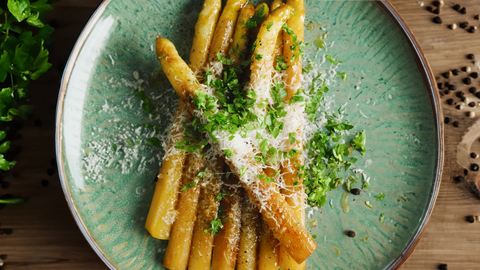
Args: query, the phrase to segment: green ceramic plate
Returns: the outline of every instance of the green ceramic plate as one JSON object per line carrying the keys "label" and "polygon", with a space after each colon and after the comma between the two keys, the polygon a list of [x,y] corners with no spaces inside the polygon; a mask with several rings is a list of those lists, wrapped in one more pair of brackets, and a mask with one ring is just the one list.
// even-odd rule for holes
{"label": "green ceramic plate", "polygon": [[[171,121],[177,98],[162,72],[153,50],[155,39],[159,34],[173,41],[182,56],[187,59],[191,45],[195,23],[203,2],[199,0],[106,0],[97,10],[78,40],[66,68],[59,96],[57,120],[57,155],[62,183],[66,199],[81,231],[102,260],[112,269],[164,269],[161,264],[167,242],[151,238],[143,227],[152,196],[163,148],[149,145],[146,139],[162,133],[144,125],[151,122],[165,128]],[[352,211],[345,215],[340,208],[340,197],[343,192],[340,188],[330,194],[328,200],[332,199],[334,210],[327,205],[313,215],[319,226],[308,229],[317,236],[318,248],[308,260],[308,269],[373,269],[396,268],[407,258],[418,241],[432,210],[438,191],[443,158],[443,137],[438,98],[433,85],[434,79],[426,61],[411,33],[390,5],[385,2],[359,1],[328,1],[306,0],[306,22],[316,21],[328,30],[329,40],[336,43],[328,52],[336,59],[342,60],[341,70],[348,73],[348,81],[331,87],[330,95],[339,107],[345,105],[349,119],[356,127],[367,130],[368,153],[358,162],[370,178],[371,188],[351,202]],[[142,99],[135,93],[140,87],[155,104],[154,114],[159,116],[152,119],[141,109]],[[306,31],[306,42],[312,42],[319,33],[317,29]],[[342,232],[349,229],[357,231],[357,238],[348,238]],[[388,195],[381,203],[373,197],[382,191]],[[364,205],[367,200],[373,204],[373,210]],[[380,222],[381,213],[385,214],[385,223]]]}

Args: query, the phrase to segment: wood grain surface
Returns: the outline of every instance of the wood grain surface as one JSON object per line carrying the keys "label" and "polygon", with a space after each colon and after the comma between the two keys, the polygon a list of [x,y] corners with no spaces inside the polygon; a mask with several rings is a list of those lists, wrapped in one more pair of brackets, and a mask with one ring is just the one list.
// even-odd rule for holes
{"label": "wood grain surface", "polygon": [[[0,235],[0,257],[4,262],[3,268],[7,270],[20,269],[54,270],[59,269],[106,269],[79,231],[67,207],[56,171],[51,177],[46,171],[52,167],[51,160],[55,156],[54,139],[56,102],[62,71],[72,48],[83,27],[101,0],[61,0],[54,5],[55,9],[48,14],[49,21],[56,29],[54,36],[55,42],[50,49],[53,67],[49,73],[30,87],[32,91],[31,103],[35,105],[36,109],[34,118],[25,123],[20,131],[22,138],[14,141],[14,145],[20,145],[23,149],[16,158],[19,162],[14,169],[6,175],[4,180],[10,183],[9,189],[0,189],[0,194],[10,193],[30,198],[27,204],[16,206],[9,206],[0,210],[0,229],[13,228],[13,233],[9,235]],[[457,102],[461,101],[453,94],[442,99],[444,114],[460,124],[456,129],[451,123],[445,127],[446,160],[440,192],[433,214],[416,249],[401,269],[437,269],[439,264],[444,263],[448,264],[448,269],[480,269],[480,222],[472,224],[465,221],[467,215],[480,215],[480,201],[469,191],[468,184],[475,179],[475,172],[469,170],[467,181],[458,184],[452,178],[463,174],[464,169],[457,161],[457,147],[468,128],[478,120],[480,115],[479,100],[467,92],[468,87],[460,83],[466,73],[462,73],[449,82],[457,86],[457,90],[466,92],[468,98],[476,103],[476,108],[467,108],[460,110],[445,103],[448,98],[453,98]],[[421,7],[419,0],[390,0],[413,31],[426,55],[433,70],[436,75],[449,70],[469,66],[475,71],[479,71],[472,62],[465,57],[470,53],[477,54],[480,61],[480,29],[472,34],[463,29],[450,30],[446,25],[466,21],[480,28],[480,21],[474,19],[474,15],[480,14],[480,7],[477,0],[457,0],[457,2],[446,1],[440,15],[443,21],[441,25],[432,23],[432,19],[435,15],[427,11],[424,7],[431,5],[431,1],[424,1],[425,6]],[[456,3],[467,8],[467,14],[463,15],[451,8]],[[480,153],[480,143],[476,138],[471,149]],[[469,118],[464,114],[468,111],[476,111],[477,118]],[[467,156],[462,164],[467,164],[474,161]],[[41,184],[41,180],[47,180],[50,184],[43,188]],[[479,80],[474,80],[472,86],[480,87]]]}

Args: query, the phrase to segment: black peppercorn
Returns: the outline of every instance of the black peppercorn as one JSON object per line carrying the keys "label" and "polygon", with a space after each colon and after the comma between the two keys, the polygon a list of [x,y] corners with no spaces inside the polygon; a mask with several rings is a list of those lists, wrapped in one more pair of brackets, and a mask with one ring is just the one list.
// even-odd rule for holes
{"label": "black peppercorn", "polygon": [[475,217],[473,216],[467,216],[466,219],[466,221],[470,223],[474,223],[475,221]]}
{"label": "black peppercorn", "polygon": [[433,11],[433,7],[431,6],[427,6],[426,9],[427,11],[432,12]]}
{"label": "black peppercorn", "polygon": [[52,176],[54,174],[55,170],[52,168],[48,168],[47,171],[47,175]]}
{"label": "black peppercorn", "polygon": [[448,95],[452,92],[449,90],[445,90],[444,93],[446,95]]}
{"label": "black peppercorn", "polygon": [[475,95],[476,97],[480,99],[480,92],[477,92]]}
{"label": "black peppercorn", "polygon": [[458,91],[458,93],[457,91],[455,95],[459,98],[460,98],[465,95],[464,94],[462,91]]}
{"label": "black peppercorn", "polygon": [[470,77],[467,77],[463,79],[463,83],[467,85],[469,85],[473,82],[472,81]]}
{"label": "black peppercorn", "polygon": [[477,158],[477,154],[473,152],[471,154],[470,152],[470,157],[473,158]]}
{"label": "black peppercorn", "polygon": [[472,74],[471,72],[469,76],[475,79],[477,79],[479,76],[477,72],[472,72]]}
{"label": "black peppercorn", "polygon": [[457,121],[455,121],[451,124],[455,127],[459,127],[459,122]]}
{"label": "black peppercorn", "polygon": [[432,20],[434,23],[438,24],[442,24],[442,20],[439,16],[435,16]]}
{"label": "black peppercorn", "polygon": [[433,6],[440,7],[441,6],[441,2],[439,1],[433,1],[432,4]]}
{"label": "black peppercorn", "polygon": [[457,176],[459,177],[454,177],[454,181],[458,183],[464,182],[465,180],[466,179],[462,176]]}
{"label": "black peppercorn", "polygon": [[346,232],[346,235],[352,238],[353,238],[357,235],[356,234],[354,231],[350,230]]}
{"label": "black peppercorn", "polygon": [[470,87],[469,90],[470,93],[475,94],[477,89],[476,87]]}
{"label": "black peppercorn", "polygon": [[454,69],[453,71],[452,69],[452,74],[456,76],[457,75],[459,74],[459,70],[458,69]]}
{"label": "black peppercorn", "polygon": [[461,70],[465,72],[468,72],[472,69],[470,67],[466,66],[467,67],[462,67]]}
{"label": "black peppercorn", "polygon": [[468,174],[468,170],[467,169],[463,169],[465,170],[463,171],[465,176],[469,175]]}
{"label": "black peppercorn", "polygon": [[454,100],[453,99],[449,99],[446,101],[448,105],[453,105],[454,104]]}
{"label": "black peppercorn", "polygon": [[448,87],[449,90],[456,90],[456,86],[451,84],[449,84]]}
{"label": "black peppercorn", "polygon": [[451,118],[447,117],[445,117],[444,122],[446,124],[452,123],[451,122]]}
{"label": "black peppercorn", "polygon": [[474,54],[468,54],[467,57],[467,59],[474,60],[472,59],[476,59],[475,58]]}
{"label": "black peppercorn", "polygon": [[468,22],[463,22],[459,24],[459,27],[465,29],[467,26],[468,28],[469,23],[468,25]]}
{"label": "black peppercorn", "polygon": [[476,20],[480,20],[480,15],[475,15],[474,18]]}
{"label": "black peppercorn", "polygon": [[470,107],[475,107],[476,105],[476,103],[475,102],[471,102],[467,105]]}
{"label": "black peppercorn", "polygon": [[453,9],[457,11],[459,11],[461,7],[459,4],[457,4],[453,6]]}
{"label": "black peppercorn", "polygon": [[464,7],[463,7],[458,11],[462,14],[466,14],[467,12],[466,8]]}
{"label": "black peppercorn", "polygon": [[474,163],[472,165],[471,163],[470,169],[473,171],[478,171],[480,167],[479,166],[478,164]]}
{"label": "black peppercorn", "polygon": [[475,26],[471,26],[468,30],[469,33],[475,33],[476,29],[476,27]]}
{"label": "black peppercorn", "polygon": [[450,77],[450,72],[445,72],[440,75],[447,79]]}
{"label": "black peppercorn", "polygon": [[438,267],[439,270],[448,270],[448,268],[447,264],[440,264]]}
{"label": "black peppercorn", "polygon": [[440,10],[441,9],[437,8],[433,10],[432,13],[437,14],[437,15],[440,14]]}
{"label": "black peppercorn", "polygon": [[357,188],[353,188],[352,190],[351,188],[351,193],[354,195],[360,195],[361,191],[361,190]]}
{"label": "black peppercorn", "polygon": [[444,87],[443,83],[438,83],[437,85],[438,89],[443,89]]}

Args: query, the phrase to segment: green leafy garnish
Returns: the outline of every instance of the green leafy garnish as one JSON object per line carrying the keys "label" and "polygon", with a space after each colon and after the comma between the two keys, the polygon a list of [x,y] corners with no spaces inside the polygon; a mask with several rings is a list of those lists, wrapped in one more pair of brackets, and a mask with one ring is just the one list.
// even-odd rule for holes
{"label": "green leafy garnish", "polygon": [[26,200],[23,198],[11,198],[9,199],[0,199],[0,204],[21,204],[25,203]]}
{"label": "green leafy garnish", "polygon": [[208,229],[204,230],[205,233],[208,233],[210,230],[210,233],[212,236],[217,234],[220,230],[221,229],[223,228],[223,224],[221,219],[219,218],[215,218],[217,219],[212,220],[210,225]]}
{"label": "green leafy garnish", "polygon": [[227,195],[226,191],[222,189],[216,196],[216,200],[219,201],[220,201]]}
{"label": "green leafy garnish", "polygon": [[326,40],[328,37],[328,32],[325,33],[320,35],[316,37],[315,41],[314,42],[315,46],[319,48],[320,49],[325,49],[326,44]]}
{"label": "green leafy garnish", "polygon": [[383,223],[384,223],[385,219],[385,215],[383,212],[380,217],[380,222]]}
{"label": "green leafy garnish", "polygon": [[365,202],[365,203],[369,208],[373,208],[373,205],[368,201]]}
{"label": "green leafy garnish", "polygon": [[285,61],[284,62],[285,56],[281,55],[280,55],[276,57],[276,65],[275,69],[280,72],[280,71],[288,69],[288,67]]}
{"label": "green leafy garnish", "polygon": [[344,81],[348,80],[347,79],[347,75],[344,71],[343,73],[337,73],[342,79]]}
{"label": "green leafy garnish", "polygon": [[270,22],[267,26],[267,31],[270,31],[271,27],[273,26],[273,22]]}
{"label": "green leafy garnish", "polygon": [[183,186],[180,191],[183,191],[191,188],[195,186],[196,186],[197,182],[195,180]]}
{"label": "green leafy garnish", "polygon": [[365,143],[366,145],[366,136],[365,131],[360,131],[352,141],[354,146],[356,150],[360,150],[360,151],[363,156],[366,152]]}
{"label": "green leafy garnish", "polygon": [[386,194],[384,193],[380,193],[374,197],[377,199],[375,200],[379,201],[383,201],[386,196]]}
{"label": "green leafy garnish", "polygon": [[225,156],[228,157],[232,157],[234,155],[233,151],[229,149],[225,149],[224,152]]}
{"label": "green leafy garnish", "polygon": [[342,63],[342,61],[338,61],[334,59],[333,58],[331,54],[327,54],[325,57],[328,61],[335,65],[340,64],[338,63]]}

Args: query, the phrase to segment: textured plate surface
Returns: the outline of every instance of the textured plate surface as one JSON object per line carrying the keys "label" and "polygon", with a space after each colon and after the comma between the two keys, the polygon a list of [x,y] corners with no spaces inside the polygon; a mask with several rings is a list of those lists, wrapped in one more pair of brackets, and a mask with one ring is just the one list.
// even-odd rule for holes
{"label": "textured plate surface", "polygon": [[[161,264],[167,241],[155,240],[143,229],[162,155],[162,148],[148,145],[146,139],[161,135],[171,121],[177,98],[162,72],[153,49],[155,39],[159,34],[173,41],[183,58],[187,60],[193,36],[194,25],[203,1],[197,0],[154,1],[144,0],[117,0],[103,3],[82,34],[68,63],[59,98],[57,141],[57,152],[66,199],[80,228],[94,249],[111,268],[124,269],[164,269]],[[434,202],[438,186],[438,167],[441,162],[441,135],[433,93],[425,79],[429,73],[416,63],[418,57],[403,32],[379,3],[365,1],[326,1],[306,0],[306,23],[313,21],[320,23],[329,33],[328,41],[335,45],[327,51],[336,59],[343,61],[337,71],[347,72],[348,81],[330,85],[329,97],[333,98],[337,108],[344,107],[349,120],[359,129],[367,130],[367,153],[357,164],[370,178],[371,188],[359,196],[349,198],[352,210],[344,215],[340,206],[340,198],[344,191],[340,188],[330,194],[328,200],[332,199],[334,210],[327,205],[310,217],[317,220],[317,227],[308,227],[312,234],[317,235],[318,249],[308,261],[308,269],[380,269],[393,267],[409,254],[405,249],[414,245]],[[142,110],[142,100],[136,93],[140,88],[154,101],[156,118],[152,119]],[[313,42],[317,35],[324,32],[316,28],[306,31],[306,42]],[[374,196],[382,191],[388,195],[383,202],[375,201]],[[358,237],[351,239],[342,234],[346,230],[355,230]],[[146,126],[147,122],[161,126],[159,130]],[[373,203],[373,210],[366,206],[365,201]],[[381,213],[385,214],[385,223],[380,222]],[[313,59],[313,49],[306,56]]]}

